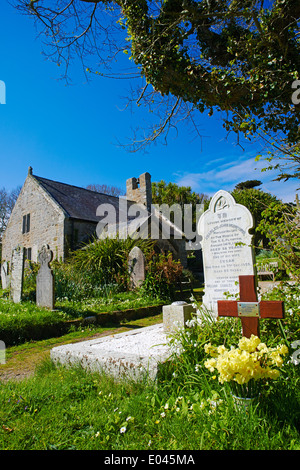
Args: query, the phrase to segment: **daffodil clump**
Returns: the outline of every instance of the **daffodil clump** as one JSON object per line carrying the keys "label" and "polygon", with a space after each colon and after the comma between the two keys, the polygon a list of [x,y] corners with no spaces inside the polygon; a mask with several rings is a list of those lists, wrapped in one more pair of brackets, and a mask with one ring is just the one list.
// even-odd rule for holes
{"label": "daffodil clump", "polygon": [[280,373],[277,368],[283,366],[283,360],[282,356],[288,353],[288,348],[284,345],[280,345],[274,348],[268,348],[264,342],[263,344],[257,336],[251,335],[250,338],[243,337],[239,342],[238,348],[227,349],[223,346],[214,347],[210,343],[205,345],[205,352],[213,356],[206,361],[204,365],[209,371],[213,372],[217,371],[219,375],[218,379],[220,383],[228,382],[232,385],[235,392],[244,397],[250,397],[257,394],[262,381],[268,379],[277,379]]}

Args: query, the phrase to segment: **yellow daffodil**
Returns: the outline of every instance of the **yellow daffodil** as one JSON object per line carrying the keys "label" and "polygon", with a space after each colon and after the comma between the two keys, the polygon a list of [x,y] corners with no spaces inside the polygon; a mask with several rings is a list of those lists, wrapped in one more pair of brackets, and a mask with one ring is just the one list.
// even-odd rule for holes
{"label": "yellow daffodil", "polygon": [[280,367],[284,364],[281,356],[288,353],[288,349],[285,345],[281,345],[275,348],[268,348],[264,342],[263,344],[257,336],[252,335],[250,338],[243,337],[239,342],[238,348],[226,349],[223,345],[215,347],[209,343],[204,346],[205,352],[212,356],[204,364],[207,369],[211,372],[217,371],[219,374],[219,383],[230,382],[235,382],[241,385],[247,384],[251,381],[258,381],[264,379],[277,379],[279,375],[279,371],[273,367]]}

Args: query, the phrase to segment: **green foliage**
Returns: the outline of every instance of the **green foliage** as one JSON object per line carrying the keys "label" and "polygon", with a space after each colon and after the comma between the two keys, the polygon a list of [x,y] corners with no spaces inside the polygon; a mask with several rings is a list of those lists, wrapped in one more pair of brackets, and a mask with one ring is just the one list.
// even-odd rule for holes
{"label": "green foliage", "polygon": [[[192,216],[192,230],[196,230],[197,216],[202,214],[196,214],[196,205],[203,204],[204,211],[208,208],[209,198],[207,195],[193,192],[190,187],[180,186],[171,182],[167,184],[165,181],[161,180],[160,182],[152,182],[152,203],[161,206],[166,204],[169,209],[174,205],[180,206],[182,216],[180,228],[184,231],[184,217],[185,213],[184,211],[185,205],[192,205],[193,209]],[[165,214],[172,222],[178,225],[178,221],[174,218],[174,213],[171,211]]]}
{"label": "green foliage", "polygon": [[259,189],[251,188],[246,188],[244,189],[235,189],[231,193],[237,203],[241,204],[247,207],[251,213],[254,219],[255,228],[254,239],[254,245],[257,249],[261,243],[264,247],[268,247],[268,239],[267,232],[261,228],[264,226],[263,215],[263,211],[269,207],[271,203],[275,203],[279,202],[276,197],[270,194]]}
{"label": "green foliage", "polygon": [[69,300],[79,301],[86,298],[94,298],[106,296],[110,293],[115,293],[127,289],[129,280],[128,273],[128,257],[129,253],[134,246],[139,246],[146,255],[152,247],[153,243],[148,240],[139,239],[135,240],[128,238],[124,240],[117,238],[106,238],[102,240],[94,238],[94,240],[79,250],[73,252],[67,262],[63,263],[53,262],[55,278],[55,290],[57,298],[61,299],[65,298]]}
{"label": "green foliage", "polygon": [[[291,142],[298,142],[299,112],[292,107],[292,82],[299,78],[300,62],[298,30],[300,11],[299,3],[294,0],[275,1],[266,4],[259,1],[241,0],[197,1],[167,0],[159,3],[146,0],[116,0],[108,4],[107,0],[98,1],[95,10],[92,2],[90,9],[82,7],[82,1],[76,7],[73,2],[55,9],[49,0],[37,5],[32,1],[29,6],[20,0],[18,8],[36,17],[39,21],[49,47],[49,56],[60,64],[65,62],[68,69],[70,57],[77,53],[88,71],[94,68],[85,62],[94,54],[97,61],[109,67],[110,51],[123,49],[137,65],[139,74],[163,97],[176,97],[176,107],[170,99],[170,105],[165,106],[165,115],[159,133],[171,127],[172,121],[179,113],[178,106],[182,105],[181,111],[187,116],[187,103],[199,112],[219,110],[224,111],[224,124],[226,129],[244,133],[248,137],[256,133],[260,126],[264,131],[275,133],[282,129]],[[127,45],[121,44],[123,34],[118,35],[112,34],[114,25],[107,25],[107,14],[111,9],[115,10],[121,32],[127,31]],[[153,94],[143,92],[139,100],[149,105],[153,100]],[[106,38],[111,46],[103,50],[103,28],[108,34]]]}
{"label": "green foliage", "polygon": [[172,254],[170,253],[166,255],[162,254],[156,254],[152,252],[147,261],[146,274],[145,280],[140,289],[146,294],[166,300],[170,300],[174,298],[176,287],[182,275],[183,268],[180,262],[173,260]]}
{"label": "green foliage", "polygon": [[261,185],[262,183],[261,181],[257,180],[246,180],[248,181],[241,182],[236,185],[234,189],[239,190],[250,189]]}
{"label": "green foliage", "polygon": [[8,300],[0,299],[0,322],[1,340],[7,345],[19,344],[28,341],[39,339],[48,338],[52,336],[57,336],[58,333],[63,330],[64,323],[67,317],[62,311],[49,311],[45,309],[37,307],[34,303],[26,301],[16,304]]}
{"label": "green foliage", "polygon": [[118,292],[120,289],[116,282],[108,284],[104,284],[102,279],[97,278],[96,274],[93,276],[88,272],[75,269],[72,263],[54,263],[55,289],[55,295],[57,300],[68,300],[74,302],[78,302],[90,298],[97,298],[106,297],[112,293]]}
{"label": "green foliage", "polygon": [[300,327],[300,287],[298,283],[282,282],[277,286],[271,287],[269,292],[264,293],[262,297],[265,300],[280,300],[284,302],[285,314],[285,318],[279,321],[266,320],[262,322],[262,331],[271,336],[271,335],[276,338],[280,333],[282,335],[286,342],[291,343],[299,339]]}
{"label": "green foliage", "polygon": [[260,132],[260,136],[266,144],[266,149],[264,152],[264,157],[260,154],[256,156],[255,160],[258,161],[263,159],[266,163],[266,167],[261,170],[263,171],[278,170],[278,175],[275,179],[275,181],[286,181],[292,179],[300,179],[300,146],[298,141],[291,145],[284,135],[284,128],[282,133],[278,133],[274,136],[268,136],[265,132]]}
{"label": "green foliage", "polygon": [[292,278],[298,282],[300,281],[300,232],[299,228],[300,220],[300,212],[299,201],[296,206],[278,201],[276,202],[271,202],[268,206],[262,213],[262,217],[258,229],[268,240],[268,242],[275,255],[281,260],[287,272]]}
{"label": "green foliage", "polygon": [[152,182],[152,200],[153,204],[167,204],[170,206],[173,204],[179,204],[183,209],[185,204],[192,204],[194,205],[203,203],[209,198],[206,195],[193,192],[190,187],[180,186],[176,184],[171,182],[167,184],[165,181],[161,180],[160,182]]}
{"label": "green foliage", "polygon": [[22,299],[24,300],[35,301],[36,299],[36,278],[39,268],[39,264],[28,260],[26,260],[24,269],[23,288]]}

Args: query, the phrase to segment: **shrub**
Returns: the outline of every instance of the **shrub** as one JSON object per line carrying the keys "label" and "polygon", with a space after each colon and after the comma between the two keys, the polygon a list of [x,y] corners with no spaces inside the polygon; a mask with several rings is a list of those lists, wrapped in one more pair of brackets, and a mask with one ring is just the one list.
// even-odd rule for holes
{"label": "shrub", "polygon": [[33,340],[48,338],[52,336],[57,336],[60,332],[65,330],[65,323],[66,315],[60,311],[50,311],[38,307],[31,302],[25,301],[19,304],[14,304],[9,301],[0,299],[0,323],[1,339],[7,345],[14,345]]}
{"label": "shrub", "polygon": [[153,243],[148,240],[127,238],[127,239],[112,238],[98,239],[94,238],[92,242],[86,245],[81,249],[73,253],[70,260],[72,266],[77,273],[83,274],[89,278],[91,283],[97,285],[105,285],[115,283],[127,289],[129,279],[128,276],[128,255],[134,246],[139,246],[146,255]]}
{"label": "shrub", "polygon": [[262,212],[262,219],[257,228],[267,237],[270,246],[274,253],[274,255],[280,259],[290,277],[299,283],[300,279],[300,232],[299,228],[300,212],[300,204],[297,199],[297,205],[287,204],[279,202],[269,204],[267,208]]}
{"label": "shrub", "polygon": [[141,288],[146,294],[165,299],[172,299],[174,296],[177,284],[182,276],[183,268],[180,262],[173,260],[172,254],[170,253],[166,255],[162,254],[155,254],[152,252],[148,260],[146,270],[146,278]]}

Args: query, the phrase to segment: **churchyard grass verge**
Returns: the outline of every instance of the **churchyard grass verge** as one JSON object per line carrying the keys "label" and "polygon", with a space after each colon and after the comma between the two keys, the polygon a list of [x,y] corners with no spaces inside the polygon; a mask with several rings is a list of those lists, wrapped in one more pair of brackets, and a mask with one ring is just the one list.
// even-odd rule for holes
{"label": "churchyard grass verge", "polygon": [[[261,391],[260,400],[246,411],[236,410],[228,385],[219,381],[205,366],[208,357],[205,351],[206,344],[228,347],[237,344],[241,337],[241,329],[238,319],[226,318],[212,322],[207,312],[206,321],[201,321],[196,317],[188,322],[188,327],[173,336],[173,354],[170,361],[160,367],[156,382],[115,381],[104,375],[88,372],[76,367],[71,368],[55,365],[47,359],[40,364],[33,378],[19,382],[9,382],[1,384],[0,393],[0,449],[8,449],[141,450],[282,450],[300,450],[300,366],[295,366],[288,358],[283,364],[279,364],[280,374],[276,380],[270,380]],[[277,326],[268,330],[269,322],[265,322],[260,339],[271,348],[286,342]],[[289,329],[293,330],[293,318],[289,323]]]}
{"label": "churchyard grass verge", "polygon": [[[0,449],[23,450],[94,450],[181,450],[213,449],[218,450],[287,450],[300,448],[299,425],[299,377],[291,376],[289,381],[281,381],[279,390],[282,401],[276,406],[279,396],[270,391],[262,406],[250,408],[246,415],[235,410],[228,394],[214,381],[209,378],[209,373],[202,368],[197,381],[186,383],[190,378],[188,374],[170,378],[169,373],[161,376],[155,384],[143,382],[136,383],[128,381],[118,382],[100,374],[88,372],[76,367],[68,369],[46,360],[38,368],[34,377],[24,381],[2,383],[0,390]],[[283,398],[288,393],[288,397],[294,396],[294,401],[287,403]]]}
{"label": "churchyard grass verge", "polygon": [[[27,341],[48,338],[62,334],[75,329],[76,325],[71,324],[68,326],[68,321],[82,318],[103,313],[109,313],[115,311],[123,311],[151,306],[160,305],[162,301],[157,298],[153,298],[149,296],[142,296],[137,292],[121,292],[101,299],[97,298],[87,298],[86,300],[74,301],[70,301],[66,299],[57,300],[55,312],[43,308],[39,308],[33,301],[23,301],[19,304],[15,304],[5,296],[5,292],[0,290],[0,329],[1,335],[0,339],[7,345],[13,345],[20,344]],[[81,328],[80,324],[77,328]]]}
{"label": "churchyard grass verge", "polygon": [[[71,368],[55,365],[48,359],[41,363],[33,377],[19,382],[10,381],[1,383],[0,392],[0,449],[99,450],[243,450],[300,450],[300,365],[293,364],[288,354],[286,361],[279,366],[280,374],[276,380],[268,380],[261,392],[260,400],[246,411],[236,410],[227,382],[223,384],[205,366],[208,357],[205,351],[205,345],[223,346],[227,348],[237,344],[241,337],[241,326],[238,319],[228,318],[212,321],[209,312],[205,311],[205,322],[196,316],[189,321],[186,328],[172,337],[172,359],[160,367],[156,383],[145,382],[116,381],[104,375],[88,372],[76,367]],[[291,355],[291,342],[299,338],[299,287],[283,284],[263,297],[286,301],[286,318],[281,321],[274,320],[261,321],[261,340],[270,348],[287,344]],[[33,315],[36,306],[23,303],[24,309],[31,307]]]}

